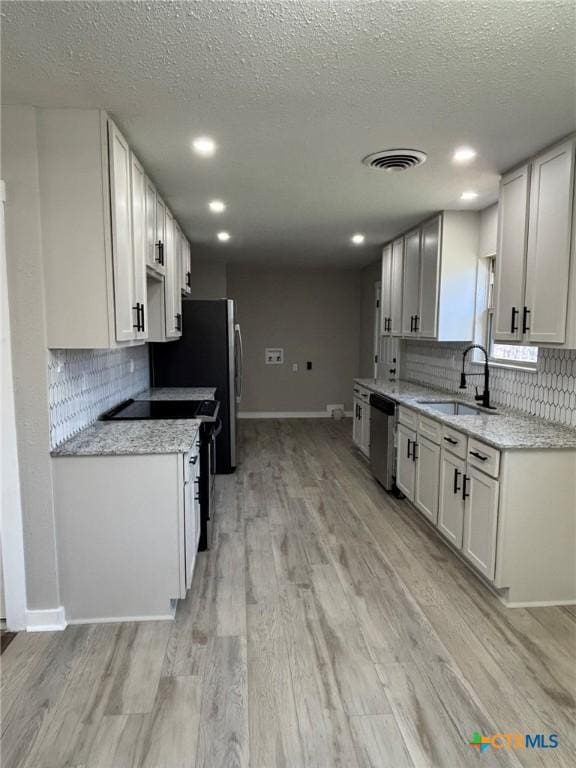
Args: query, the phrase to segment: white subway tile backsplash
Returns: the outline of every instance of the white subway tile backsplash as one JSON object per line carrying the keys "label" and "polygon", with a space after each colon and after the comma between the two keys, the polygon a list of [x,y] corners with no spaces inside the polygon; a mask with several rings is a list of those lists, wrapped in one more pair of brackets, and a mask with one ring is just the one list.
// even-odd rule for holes
{"label": "white subway tile backsplash", "polygon": [[48,350],[48,393],[50,420],[50,440],[52,449],[96,420],[100,414],[149,387],[149,366],[147,345],[111,350]]}
{"label": "white subway tile backsplash", "polygon": [[[576,427],[576,350],[546,349],[540,348],[537,371],[526,371],[518,369],[491,367],[490,378],[491,398],[494,404],[507,406],[571,427]],[[462,352],[468,344],[404,341],[402,352],[402,378],[410,381],[419,382],[454,392],[459,391]],[[479,377],[475,382],[482,388],[482,381]],[[469,392],[474,384],[470,379]],[[468,359],[467,370],[471,366]]]}

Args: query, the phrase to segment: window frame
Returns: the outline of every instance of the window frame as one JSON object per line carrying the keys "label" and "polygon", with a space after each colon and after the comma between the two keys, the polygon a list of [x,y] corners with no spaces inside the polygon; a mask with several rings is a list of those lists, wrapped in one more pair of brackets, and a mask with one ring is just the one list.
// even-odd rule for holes
{"label": "window frame", "polygon": [[[531,345],[513,344],[503,346],[518,347],[527,349],[536,350],[536,360],[517,360],[500,357],[494,354],[494,346],[499,343],[494,341],[494,323],[495,309],[494,296],[496,253],[478,259],[478,284],[476,322],[476,330],[477,342],[483,345],[487,349],[489,365],[495,367],[520,370],[531,372],[536,372],[538,364],[539,347]],[[484,360],[480,350],[475,350],[473,361],[478,364],[483,364]]]}

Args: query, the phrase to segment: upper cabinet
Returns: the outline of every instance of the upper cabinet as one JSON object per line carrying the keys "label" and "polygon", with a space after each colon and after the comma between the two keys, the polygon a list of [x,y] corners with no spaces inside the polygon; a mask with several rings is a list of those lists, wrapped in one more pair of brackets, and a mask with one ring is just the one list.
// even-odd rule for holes
{"label": "upper cabinet", "polygon": [[472,212],[446,211],[427,221],[384,248],[382,274],[382,334],[445,341],[470,341],[473,337],[479,227],[479,214]]}
{"label": "upper cabinet", "polygon": [[574,256],[574,245],[571,241],[574,222],[574,171],[576,139],[571,138],[539,155],[535,159],[503,177],[500,187],[496,284],[495,340],[505,342],[572,347],[576,346],[576,260]]}
{"label": "upper cabinet", "polygon": [[[171,269],[166,265],[167,210],[122,134],[106,114],[97,110],[47,109],[38,111],[38,129],[41,208],[44,258],[47,343],[49,348],[109,348],[140,343],[148,339],[162,340],[180,335],[180,267],[172,236]],[[164,313],[150,312],[147,272],[155,276],[156,292],[161,291]],[[179,317],[168,323],[171,314]]]}
{"label": "upper cabinet", "polygon": [[401,237],[383,248],[382,271],[381,330],[383,335],[390,336],[399,336],[402,332],[402,290],[404,243],[405,238]]}
{"label": "upper cabinet", "polygon": [[182,235],[181,250],[181,290],[184,295],[189,295],[191,292],[191,249],[190,244],[186,237]]}

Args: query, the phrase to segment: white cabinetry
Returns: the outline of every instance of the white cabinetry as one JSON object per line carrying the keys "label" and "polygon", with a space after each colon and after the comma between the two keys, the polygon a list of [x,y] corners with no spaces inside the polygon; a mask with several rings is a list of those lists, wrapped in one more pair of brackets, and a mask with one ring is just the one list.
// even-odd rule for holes
{"label": "white cabinetry", "polygon": [[132,153],[131,158],[131,200],[132,222],[133,274],[133,309],[135,313],[135,338],[146,339],[148,334],[146,265],[147,249],[147,236],[146,179],[144,170],[136,158]]}
{"label": "white cabinetry", "polygon": [[[149,313],[146,269],[162,279],[162,252],[165,239],[165,208],[122,134],[105,113],[97,110],[39,109],[38,117],[39,170],[44,261],[47,344],[48,348],[107,348],[142,343],[145,339],[164,340],[164,313]],[[162,318],[159,327],[153,329],[152,317]],[[172,312],[177,301],[171,297],[170,306]]]}
{"label": "white cabinetry", "polygon": [[399,336],[402,332],[402,298],[403,290],[402,285],[403,275],[404,239],[402,237],[384,247],[382,261],[382,274],[381,329],[382,335],[391,336]]}
{"label": "white cabinetry", "polygon": [[[445,211],[405,235],[404,239],[401,326],[402,336],[409,338],[423,338],[441,341],[470,341],[473,337],[479,227],[479,214],[471,212]],[[392,276],[394,261],[392,256],[390,271]]]}
{"label": "white cabinetry", "polygon": [[416,441],[416,432],[403,424],[399,423],[397,431],[397,461],[396,484],[402,493],[410,500],[414,500],[416,470],[415,466],[414,449]]}
{"label": "white cabinetry", "polygon": [[182,270],[181,277],[181,289],[183,294],[187,295],[191,293],[191,249],[190,244],[186,237],[182,234],[181,251],[181,266]]}
{"label": "white cabinetry", "polygon": [[368,459],[370,452],[370,408],[369,399],[370,395],[369,391],[360,385],[354,384],[353,413],[353,442]]}
{"label": "white cabinetry", "polygon": [[180,276],[177,248],[177,238],[176,223],[170,211],[166,208],[165,261],[166,276],[165,281],[166,338],[176,338],[181,336],[182,326]]}
{"label": "white cabinetry", "polygon": [[489,580],[494,581],[495,571],[498,513],[499,482],[468,464],[465,475],[463,479],[463,495],[465,499],[464,532],[462,551],[466,558]]}
{"label": "white cabinetry", "polygon": [[438,530],[458,549],[462,548],[464,512],[464,500],[462,494],[462,482],[465,472],[465,461],[442,448],[441,457],[440,482],[440,496],[438,522]]}
{"label": "white cabinetry", "polygon": [[572,305],[576,299],[576,268],[571,257],[571,241],[574,217],[574,171],[576,139],[571,138],[539,155],[530,163],[504,176],[501,182],[498,223],[498,249],[497,256],[495,340],[502,342],[519,342],[531,344],[575,347],[576,343],[570,319],[576,311]]}
{"label": "white cabinetry", "polygon": [[195,445],[187,454],[92,456],[62,456],[53,459],[54,492],[61,596],[67,621],[82,622],[173,618],[174,600],[185,597],[192,580],[199,532],[199,511],[194,492],[196,465],[189,463],[198,453]]}
{"label": "white cabinetry", "polygon": [[414,498],[415,505],[432,523],[436,524],[438,515],[440,456],[440,446],[419,434],[414,449],[416,468]]}

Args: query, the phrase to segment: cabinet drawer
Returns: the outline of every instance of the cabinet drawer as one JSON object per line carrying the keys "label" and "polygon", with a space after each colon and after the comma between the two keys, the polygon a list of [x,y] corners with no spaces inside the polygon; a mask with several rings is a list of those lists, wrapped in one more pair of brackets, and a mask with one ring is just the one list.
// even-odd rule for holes
{"label": "cabinet drawer", "polygon": [[416,430],[418,425],[418,414],[411,410],[404,407],[400,407],[398,411],[398,419],[400,423],[412,429]]}
{"label": "cabinet drawer", "polygon": [[499,476],[500,453],[498,450],[479,441],[473,438],[469,438],[468,445],[467,460],[470,465],[476,467],[487,474],[495,478]]}
{"label": "cabinet drawer", "polygon": [[369,402],[370,395],[370,391],[359,385],[354,385],[353,389],[354,397],[364,402]]}
{"label": "cabinet drawer", "polygon": [[440,423],[432,419],[420,415],[418,425],[418,433],[434,443],[439,444],[441,443],[441,439],[442,429]]}
{"label": "cabinet drawer", "polygon": [[442,426],[442,438],[441,442],[444,448],[448,450],[461,458],[466,459],[467,443],[467,437],[463,434],[447,426]]}

